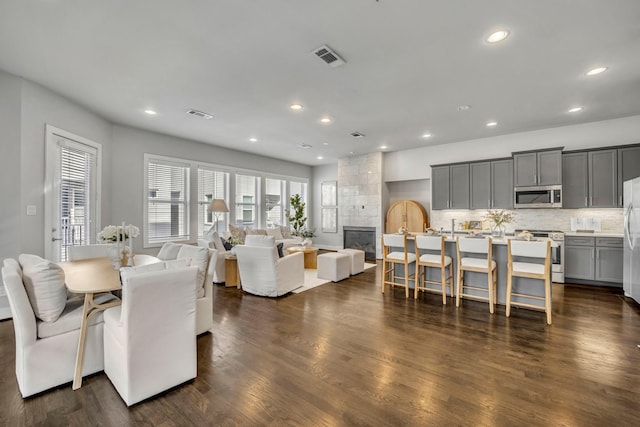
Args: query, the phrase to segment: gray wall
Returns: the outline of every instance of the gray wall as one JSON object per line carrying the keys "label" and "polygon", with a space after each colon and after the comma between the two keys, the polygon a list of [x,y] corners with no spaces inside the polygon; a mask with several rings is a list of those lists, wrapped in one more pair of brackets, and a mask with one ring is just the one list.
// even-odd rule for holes
{"label": "gray wall", "polygon": [[[175,137],[120,125],[113,125],[113,158],[111,174],[114,191],[110,213],[110,217],[117,223],[124,221],[142,227],[144,203],[144,154],[146,153],[221,165],[231,168],[235,167],[280,175],[306,178],[310,180],[309,187],[310,197],[313,197],[312,167],[267,157],[251,154]],[[134,239],[134,253],[157,253],[157,248],[142,249],[142,239]]]}
{"label": "gray wall", "polygon": [[10,257],[14,257],[21,251],[20,223],[22,209],[20,185],[16,185],[20,177],[20,154],[21,148],[20,143],[21,121],[21,79],[0,71],[0,130],[0,179],[0,200],[3,200],[0,204],[0,260]]}

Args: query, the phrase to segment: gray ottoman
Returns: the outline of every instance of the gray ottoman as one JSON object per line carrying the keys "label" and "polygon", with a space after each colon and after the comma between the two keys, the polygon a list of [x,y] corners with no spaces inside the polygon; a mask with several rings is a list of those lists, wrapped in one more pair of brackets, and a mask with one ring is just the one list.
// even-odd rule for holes
{"label": "gray ottoman", "polygon": [[364,265],[365,255],[364,251],[356,249],[342,249],[337,252],[347,254],[350,256],[350,263],[351,265],[350,270],[350,274],[353,275],[360,273],[364,271]]}
{"label": "gray ottoman", "polygon": [[341,253],[325,253],[317,256],[317,277],[335,282],[348,278],[350,274],[351,257],[347,254]]}

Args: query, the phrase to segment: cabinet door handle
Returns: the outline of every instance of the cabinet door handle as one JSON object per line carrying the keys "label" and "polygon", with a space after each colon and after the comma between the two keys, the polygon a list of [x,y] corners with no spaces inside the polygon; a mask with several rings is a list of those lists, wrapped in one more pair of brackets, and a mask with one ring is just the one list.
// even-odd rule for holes
{"label": "cabinet door handle", "polygon": [[585,197],[585,201],[584,206],[587,207],[588,207],[588,197]]}
{"label": "cabinet door handle", "polygon": [[621,194],[619,197],[619,207],[623,207],[623,197]]}
{"label": "cabinet door handle", "polygon": [[492,202],[489,198],[488,203],[488,207],[492,208],[490,207],[492,207]]}

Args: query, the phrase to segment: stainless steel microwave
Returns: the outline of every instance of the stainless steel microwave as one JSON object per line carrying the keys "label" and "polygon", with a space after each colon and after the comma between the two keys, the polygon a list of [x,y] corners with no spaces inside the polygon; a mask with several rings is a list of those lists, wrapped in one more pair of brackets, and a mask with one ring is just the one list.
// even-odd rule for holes
{"label": "stainless steel microwave", "polygon": [[514,196],[515,208],[562,208],[562,185],[555,185],[552,186],[515,187],[514,191]]}

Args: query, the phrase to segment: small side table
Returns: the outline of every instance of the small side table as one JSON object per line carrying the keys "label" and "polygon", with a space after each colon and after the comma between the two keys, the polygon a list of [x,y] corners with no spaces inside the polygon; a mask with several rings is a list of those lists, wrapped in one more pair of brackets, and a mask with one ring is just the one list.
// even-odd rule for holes
{"label": "small side table", "polygon": [[238,266],[237,261],[237,256],[232,254],[227,254],[225,257],[225,287],[236,287],[241,290],[241,284]]}
{"label": "small side table", "polygon": [[304,255],[304,269],[317,269],[317,256],[319,248],[312,247],[298,246],[295,246],[287,248],[288,253],[291,254],[297,252],[302,252]]}

